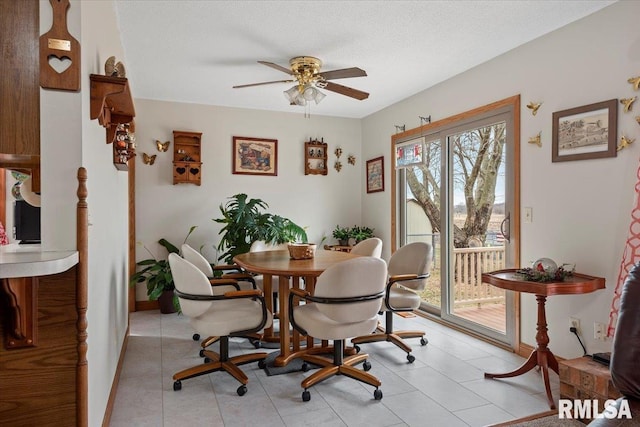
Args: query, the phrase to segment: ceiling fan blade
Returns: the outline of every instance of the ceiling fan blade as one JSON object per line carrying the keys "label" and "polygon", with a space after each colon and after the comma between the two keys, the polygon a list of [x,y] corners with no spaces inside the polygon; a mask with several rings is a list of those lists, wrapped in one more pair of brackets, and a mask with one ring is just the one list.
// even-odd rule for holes
{"label": "ceiling fan blade", "polygon": [[289,69],[274,63],[265,61],[256,61],[259,63],[270,67],[275,69],[286,73],[292,76],[293,72]]}
{"label": "ceiling fan blade", "polygon": [[359,100],[363,100],[369,98],[369,93],[364,92],[356,89],[330,82],[325,82],[327,83],[324,89],[354,98]]}
{"label": "ceiling fan blade", "polygon": [[357,67],[353,67],[351,68],[341,69],[337,70],[333,70],[319,73],[325,80],[339,79],[346,78],[359,77],[363,77],[367,76],[367,72]]}
{"label": "ceiling fan blade", "polygon": [[256,83],[240,85],[233,86],[233,88],[242,88],[256,86],[272,84],[277,83],[288,83],[295,82],[295,80],[279,80],[277,81],[272,81]]}

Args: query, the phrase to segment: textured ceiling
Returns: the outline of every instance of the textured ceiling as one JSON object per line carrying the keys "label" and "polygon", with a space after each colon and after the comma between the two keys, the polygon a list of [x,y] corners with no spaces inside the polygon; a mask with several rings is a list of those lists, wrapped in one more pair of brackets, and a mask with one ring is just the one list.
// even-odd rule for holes
{"label": "textured ceiling", "polygon": [[282,83],[233,90],[233,85],[288,79],[287,74],[257,63],[258,59],[273,62],[288,68],[288,60],[295,56],[315,56],[323,61],[323,71],[357,66],[367,71],[368,77],[335,80],[333,82],[371,93],[368,99],[360,101],[327,91],[327,97],[318,105],[311,106],[311,114],[357,118],[362,118],[486,61],[531,40],[590,14],[612,3],[608,0],[568,1],[281,1],[182,1],[116,0],[116,8],[125,54],[124,61],[134,96],[139,98],[302,113],[303,107],[289,105],[282,92],[293,85]]}

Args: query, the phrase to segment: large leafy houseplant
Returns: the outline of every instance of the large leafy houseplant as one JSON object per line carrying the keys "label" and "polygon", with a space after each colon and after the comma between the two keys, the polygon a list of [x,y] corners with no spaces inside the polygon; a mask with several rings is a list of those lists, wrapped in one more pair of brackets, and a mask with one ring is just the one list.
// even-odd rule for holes
{"label": "large leafy houseplant", "polygon": [[268,208],[268,204],[260,199],[249,199],[245,193],[233,195],[225,204],[220,205],[221,218],[215,218],[214,221],[224,225],[220,232],[221,237],[217,248],[221,253],[218,259],[230,265],[236,255],[249,252],[251,244],[255,241],[260,240],[273,244],[279,244],[298,241],[307,243],[307,235],[304,229],[287,218],[262,211]]}
{"label": "large leafy houseplant", "polygon": [[[137,266],[142,267],[142,269],[133,274],[130,279],[130,285],[134,286],[138,283],[146,282],[147,294],[149,300],[157,300],[164,292],[168,291],[173,292],[175,287],[169,263],[167,259],[158,259],[147,247],[143,245],[144,249],[151,255],[151,258],[142,260],[136,263]],[[158,243],[166,249],[168,253],[180,253],[180,249],[162,237]],[[173,294],[173,304],[176,311],[180,310],[177,297]],[[186,243],[187,239],[198,226],[192,226],[189,231],[183,242]]]}

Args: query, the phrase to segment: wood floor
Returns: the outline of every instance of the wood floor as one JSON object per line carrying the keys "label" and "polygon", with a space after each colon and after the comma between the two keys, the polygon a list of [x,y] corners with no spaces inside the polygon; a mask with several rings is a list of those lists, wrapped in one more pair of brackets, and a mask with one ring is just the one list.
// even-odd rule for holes
{"label": "wood floor", "polygon": [[455,309],[454,314],[471,321],[496,330],[505,334],[506,309],[504,304],[486,304],[479,307],[475,306]]}

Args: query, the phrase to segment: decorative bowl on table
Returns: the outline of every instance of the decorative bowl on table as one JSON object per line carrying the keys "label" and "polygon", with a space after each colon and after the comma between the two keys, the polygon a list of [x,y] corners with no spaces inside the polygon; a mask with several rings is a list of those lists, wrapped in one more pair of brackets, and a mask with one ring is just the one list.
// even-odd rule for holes
{"label": "decorative bowl on table", "polygon": [[316,244],[310,243],[288,243],[288,249],[290,254],[290,258],[295,260],[304,259],[309,259],[313,258],[316,250]]}

